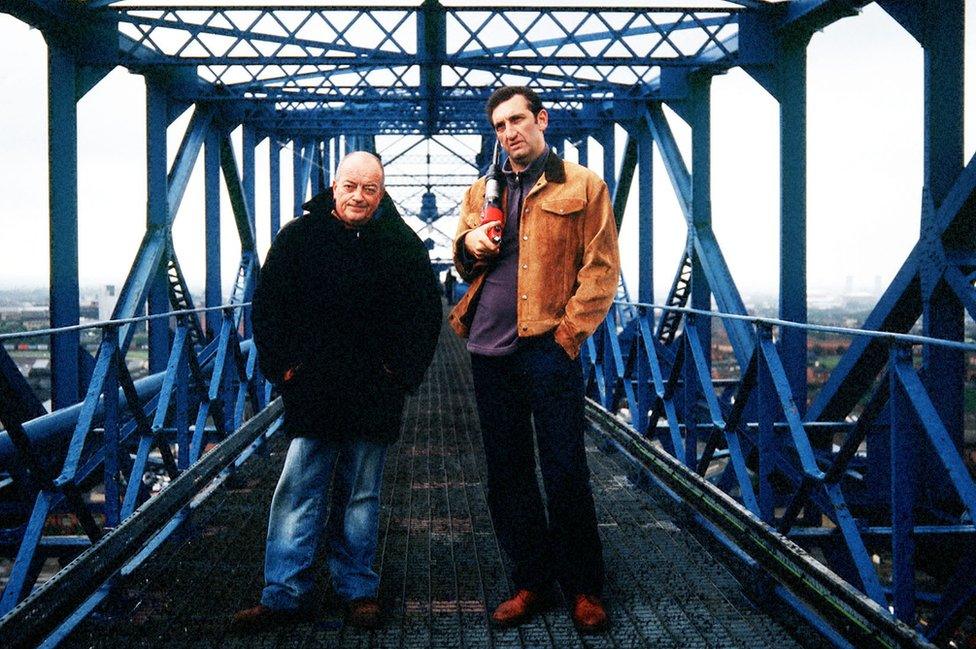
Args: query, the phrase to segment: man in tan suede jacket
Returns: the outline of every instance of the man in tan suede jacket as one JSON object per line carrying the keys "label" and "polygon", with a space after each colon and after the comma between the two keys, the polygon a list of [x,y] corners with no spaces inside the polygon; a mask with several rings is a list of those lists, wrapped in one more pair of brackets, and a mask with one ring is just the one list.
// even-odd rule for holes
{"label": "man in tan suede jacket", "polygon": [[[496,89],[487,102],[486,114],[507,157],[503,167],[503,208],[506,218],[501,241],[495,244],[487,233],[492,223],[479,224],[485,193],[485,177],[477,181],[466,193],[454,249],[456,268],[471,287],[451,313],[450,323],[461,336],[467,337],[487,464],[488,502],[499,541],[511,560],[515,595],[497,606],[491,618],[499,626],[519,625],[548,604],[557,581],[570,605],[573,621],[581,631],[601,631],[609,624],[602,600],[604,569],[583,438],[584,400],[580,347],[604,319],[616,292],[619,274],[616,227],[606,184],[589,169],[564,161],[544,141],[549,117],[536,93],[522,86]],[[545,508],[535,474],[535,445],[545,488]]]}

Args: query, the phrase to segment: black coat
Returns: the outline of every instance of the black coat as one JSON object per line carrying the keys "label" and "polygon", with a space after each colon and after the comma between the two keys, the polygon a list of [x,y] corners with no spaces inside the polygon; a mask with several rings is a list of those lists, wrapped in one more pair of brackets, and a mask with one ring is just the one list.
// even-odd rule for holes
{"label": "black coat", "polygon": [[[382,443],[394,442],[398,436],[405,394],[420,385],[434,352],[442,318],[439,286],[426,249],[418,237],[403,221],[390,197],[384,197],[373,219],[359,229],[349,229],[333,215],[334,199],[330,189],[304,204],[307,214],[287,224],[275,238],[263,265],[253,299],[252,323],[260,370],[280,391],[284,400],[286,433],[291,437],[360,438]],[[296,368],[292,379],[282,380],[287,369]]]}

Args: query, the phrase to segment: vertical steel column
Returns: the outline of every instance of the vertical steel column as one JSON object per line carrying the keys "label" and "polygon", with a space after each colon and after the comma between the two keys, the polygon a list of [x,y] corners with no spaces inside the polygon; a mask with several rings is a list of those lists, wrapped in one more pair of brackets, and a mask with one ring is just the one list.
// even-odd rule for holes
{"label": "vertical steel column", "polygon": [[256,232],[255,177],[255,151],[257,143],[257,138],[253,127],[243,123],[242,128],[242,186],[245,202],[251,222],[252,232]]}
{"label": "vertical steel column", "polygon": [[[697,412],[700,394],[699,386],[696,375],[697,371],[692,346],[692,337],[687,334],[681,336],[680,344],[684,345],[684,361],[680,371],[683,379],[682,396],[682,417],[684,425],[684,447],[683,454],[684,464],[693,470],[697,466],[698,450]],[[692,314],[686,314],[685,327],[698,329],[702,326],[697,321],[698,315]]]}
{"label": "vertical steel column", "polygon": [[612,194],[614,215],[619,230],[624,216],[635,171],[638,157],[636,136],[632,133],[633,127],[629,127],[627,133],[627,138],[624,152],[619,169],[619,173],[615,176],[617,180]]}
{"label": "vertical steel column", "polygon": [[[76,64],[73,56],[55,45],[48,44],[48,93],[49,163],[50,275],[49,291],[50,307],[50,326],[54,328],[78,324],[80,316],[78,267],[77,146]],[[51,335],[50,347],[51,351],[52,411],[74,404],[79,400],[79,332]]]}
{"label": "vertical steel column", "polygon": [[605,128],[599,138],[600,143],[603,150],[603,177],[608,187],[610,195],[613,196],[616,188],[615,129],[615,125],[612,123]]}
{"label": "vertical steel column", "polygon": [[[253,127],[243,123],[242,128],[242,190],[251,232],[255,237],[257,232],[256,219],[255,178],[256,174],[255,153],[258,139]],[[250,313],[250,307],[247,307],[243,321],[243,333],[245,338],[250,338],[252,334],[252,327]],[[249,295],[245,295],[245,300],[249,300]]]}
{"label": "vertical steel column", "polygon": [[[711,75],[694,75],[689,79],[690,93],[689,100],[692,143],[692,227],[711,231],[712,221],[710,195],[710,157],[711,151],[710,128],[710,97]],[[692,254],[691,307],[710,311],[711,303],[711,293],[707,277],[698,254]],[[711,320],[703,318],[698,324],[698,330],[707,361],[711,362]]]}
{"label": "vertical steel column", "polygon": [[269,163],[270,227],[270,235],[272,242],[280,228],[280,158],[281,148],[274,136],[269,136]]}
{"label": "vertical steel column", "polygon": [[323,170],[324,166],[324,158],[322,154],[322,142],[317,140],[313,143],[312,154],[311,175],[311,192],[313,196],[317,195],[323,190],[324,180]]}
{"label": "vertical steel column", "polygon": [[102,332],[102,342],[106,347],[111,359],[108,364],[103,385],[104,415],[102,427],[104,443],[103,452],[104,508],[104,524],[106,528],[116,527],[120,521],[121,495],[119,456],[120,447],[119,430],[118,394],[119,388],[117,361],[119,352],[118,347],[119,334],[116,326],[108,326]]}
{"label": "vertical steel column", "polygon": [[[205,143],[204,164],[205,196],[205,258],[206,270],[205,301],[206,307],[219,306],[222,302],[221,279],[220,210],[220,133],[216,127],[212,126],[208,129]],[[208,338],[212,340],[219,332],[220,313],[206,313],[207,332]]]}
{"label": "vertical steel column", "polygon": [[588,151],[589,137],[588,135],[584,135],[579,142],[577,146],[578,155],[577,162],[584,167],[588,167]]}
{"label": "vertical steel column", "polygon": [[322,171],[323,177],[323,190],[328,188],[331,186],[332,172],[335,163],[333,157],[333,137],[327,137],[323,144],[323,167]]}
{"label": "vertical steel column", "polygon": [[[169,210],[168,205],[167,152],[168,100],[165,90],[159,85],[147,78],[147,213],[147,229],[168,229]],[[148,327],[149,359],[149,373],[165,371],[168,361],[170,340],[168,319],[156,319],[150,321]],[[150,315],[169,311],[168,289],[165,257],[150,282],[148,305]]]}
{"label": "vertical steel column", "polygon": [[424,135],[431,137],[436,133],[439,120],[438,98],[442,88],[442,61],[446,58],[447,29],[446,11],[439,0],[424,0],[416,14],[417,32],[417,52],[420,65],[420,88],[423,98],[422,108]]}
{"label": "vertical steel column", "polygon": [[913,626],[915,619],[914,512],[918,487],[920,483],[917,462],[917,452],[922,436],[915,426],[915,420],[909,404],[909,398],[899,380],[897,368],[899,364],[911,365],[911,347],[896,345],[890,350],[889,375],[890,445],[892,540],[892,580],[894,613],[899,619]]}
{"label": "vertical steel column", "polygon": [[303,158],[303,154],[304,142],[298,139],[294,139],[292,144],[293,160],[293,217],[300,217],[302,214],[302,205],[305,201],[306,183],[303,177],[302,170],[304,165]]}
{"label": "vertical steel column", "polygon": [[638,302],[654,303],[653,264],[653,138],[645,121],[641,120],[634,128],[636,132],[631,135],[637,139],[639,216],[638,231]]}
{"label": "vertical steel column", "polygon": [[[776,87],[780,108],[780,258],[779,315],[782,319],[800,322],[807,322],[806,238],[806,49],[810,35],[805,34],[784,40],[776,69]],[[806,413],[807,397],[806,373],[807,357],[807,331],[798,328],[786,327],[781,329],[778,347],[796,405],[802,417]]]}
{"label": "vertical steel column", "polygon": [[[924,54],[924,184],[934,209],[941,205],[963,167],[964,0],[949,0],[937,3],[925,3],[921,11]],[[924,346],[923,351],[924,376],[929,394],[938,395],[935,406],[956,447],[960,448],[963,442],[965,361],[963,352],[942,347]],[[923,332],[926,336],[959,341],[964,338],[964,310],[954,292],[944,282],[926,281],[926,271],[938,270],[922,268],[921,272],[923,289]],[[953,497],[944,469],[932,453],[926,451],[922,467],[926,475],[921,482],[931,492],[938,491],[937,498]],[[921,228],[923,241],[938,229],[933,210],[923,210]],[[966,232],[960,240],[942,239],[946,248],[961,247],[972,251],[973,243]]]}
{"label": "vertical steel column", "polygon": [[767,360],[760,347],[762,340],[772,340],[772,331],[768,325],[762,323],[757,330],[758,341],[756,351],[758,365],[757,369],[758,411],[758,502],[760,518],[768,524],[773,524],[775,519],[775,492],[772,476],[776,463],[775,457],[779,447],[775,423],[780,408]]}

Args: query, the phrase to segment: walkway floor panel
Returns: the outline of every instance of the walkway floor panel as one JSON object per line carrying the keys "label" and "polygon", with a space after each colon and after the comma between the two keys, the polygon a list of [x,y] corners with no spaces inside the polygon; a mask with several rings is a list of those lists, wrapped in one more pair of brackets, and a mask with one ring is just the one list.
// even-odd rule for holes
{"label": "walkway floor panel", "polygon": [[340,610],[330,603],[324,559],[317,588],[324,605],[314,620],[261,634],[240,637],[229,631],[228,621],[233,612],[257,602],[262,584],[263,544],[271,495],[284,458],[285,442],[280,438],[271,442],[268,457],[251,459],[233,479],[198,509],[182,540],[171,541],[115,590],[115,594],[73,633],[64,645],[82,647],[323,647],[560,647],[771,647],[820,646],[817,634],[791,617],[776,619],[752,606],[733,576],[697,538],[677,525],[674,506],[633,487],[621,459],[598,450],[594,439],[587,446],[608,575],[607,593],[611,607],[612,629],[604,635],[579,636],[562,606],[515,630],[494,630],[488,624],[489,611],[509,594],[510,586],[488,512],[484,484],[484,465],[468,361],[462,342],[446,330],[426,382],[407,403],[402,439],[390,449],[383,490],[378,558],[385,619],[381,629],[368,633],[344,627]]}

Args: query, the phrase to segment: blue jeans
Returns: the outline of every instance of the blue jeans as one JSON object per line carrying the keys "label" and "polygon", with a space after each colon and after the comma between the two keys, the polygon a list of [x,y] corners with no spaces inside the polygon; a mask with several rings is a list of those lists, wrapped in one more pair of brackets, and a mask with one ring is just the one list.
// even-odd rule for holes
{"label": "blue jeans", "polygon": [[324,527],[326,510],[325,502],[334,469],[335,473],[326,538],[328,564],[336,591],[345,600],[377,596],[379,577],[372,567],[377,548],[378,524],[382,475],[387,445],[358,440],[338,442],[312,438],[295,437],[290,443],[283,470],[272,499],[266,547],[265,582],[261,603],[274,609],[295,609],[307,606],[315,577],[313,564],[319,539]]}

